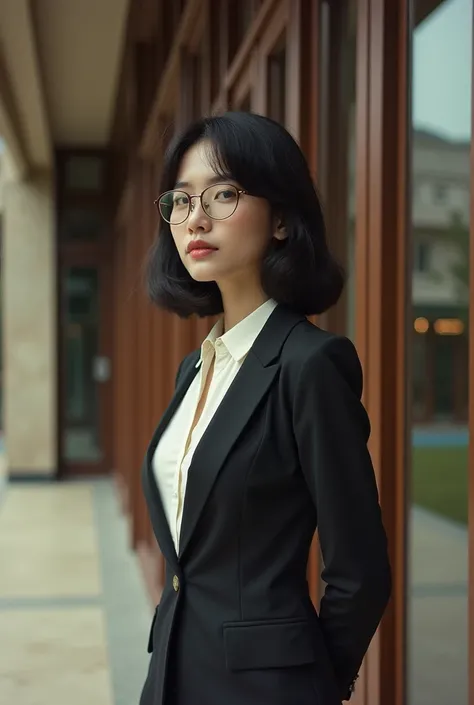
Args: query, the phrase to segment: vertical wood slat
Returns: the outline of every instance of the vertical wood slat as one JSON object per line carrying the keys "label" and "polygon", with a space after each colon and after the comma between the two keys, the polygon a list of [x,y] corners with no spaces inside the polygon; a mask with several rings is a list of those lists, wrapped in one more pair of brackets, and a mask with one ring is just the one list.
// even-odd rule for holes
{"label": "vertical wood slat", "polygon": [[[317,185],[320,174],[320,146],[319,137],[320,131],[321,99],[320,64],[321,54],[319,42],[320,32],[321,0],[311,0],[311,2],[302,2],[299,6],[299,18],[300,28],[299,32],[300,52],[299,78],[300,96],[301,103],[299,116],[300,132],[300,145],[305,153],[310,171]],[[321,566],[319,542],[317,536],[313,538],[308,562],[307,573],[310,595],[314,605],[318,608],[321,597]],[[290,29],[290,37],[293,35]]]}
{"label": "vertical wood slat", "polygon": [[[132,180],[132,205],[127,230],[127,238],[129,242],[130,262],[130,304],[129,315],[133,318],[129,322],[131,337],[130,361],[133,372],[133,381],[129,392],[133,410],[133,416],[129,420],[130,446],[129,450],[130,466],[129,474],[132,508],[132,547],[136,548],[139,540],[140,530],[140,487],[138,481],[138,472],[141,440],[141,429],[144,411],[146,407],[143,395],[143,388],[142,371],[146,358],[144,345],[137,345],[136,341],[140,340],[143,333],[142,313],[143,309],[141,297],[139,264],[142,244],[141,239],[141,233],[143,226],[143,219],[141,197],[143,186],[143,171],[138,160],[132,158],[133,164],[131,172]],[[146,333],[143,341],[146,346]]]}
{"label": "vertical wood slat", "polygon": [[[358,0],[357,23],[356,58],[356,140],[355,171],[358,175],[355,185],[356,194],[355,249],[356,293],[356,340],[358,353],[364,370],[368,369],[367,333],[368,319],[368,305],[369,297],[366,288],[368,280],[368,241],[367,243],[369,206],[368,199],[369,195],[368,178],[369,113],[369,71],[370,57],[368,52],[370,31],[369,22],[370,0]],[[366,403],[366,386],[364,392],[364,400]]]}
{"label": "vertical wood slat", "polygon": [[[468,705],[474,705],[474,305],[473,301],[474,287],[474,98],[471,99],[471,143],[470,166],[470,225],[469,248],[469,281],[470,291],[469,304],[469,369],[468,373],[469,379],[469,438],[468,461],[468,553],[469,557],[468,572],[468,684]],[[471,73],[472,96],[474,97],[474,44],[473,42],[471,57]],[[474,11],[472,20],[474,26]]]}
{"label": "vertical wood slat", "polygon": [[[345,94],[344,74],[348,70],[352,70],[352,65],[348,67],[346,51],[348,34],[347,27],[350,0],[329,7],[329,29],[326,48],[327,75],[325,79],[326,94],[325,103],[320,106],[326,112],[324,140],[324,163],[323,180],[325,200],[324,204],[329,243],[331,250],[340,262],[347,268],[348,258],[348,222],[349,200],[348,196],[349,150],[348,130],[350,114],[349,110],[351,97]],[[347,331],[348,290],[346,286],[337,305],[323,316],[325,327],[336,333],[346,335]]]}
{"label": "vertical wood slat", "polygon": [[[100,301],[99,321],[100,320],[99,342],[101,354],[112,360],[113,352],[114,329],[113,288],[114,283],[112,255],[112,247],[107,258],[99,267],[100,287],[99,295]],[[102,440],[104,458],[106,462],[105,470],[109,472],[111,468],[110,464],[113,460],[113,434],[115,410],[113,404],[115,381],[112,370],[111,377],[106,383],[102,383],[99,394],[100,406],[99,412],[100,436]]]}
{"label": "vertical wood slat", "polygon": [[139,422],[137,430],[136,459],[135,472],[133,476],[135,501],[134,508],[134,546],[146,538],[148,528],[146,508],[143,494],[141,490],[141,479],[139,469],[152,433],[152,427],[150,422],[151,412],[151,387],[149,377],[152,359],[151,336],[151,329],[149,325],[149,305],[145,297],[143,265],[148,247],[150,222],[151,200],[149,177],[149,169],[147,163],[139,163],[135,166],[137,170],[136,181],[137,190],[135,194],[134,220],[136,224],[134,236],[137,240],[136,279],[138,343],[137,347],[138,369],[138,377],[136,381],[137,407]]}
{"label": "vertical wood slat", "polygon": [[[143,301],[143,324],[145,334],[141,341],[141,345],[146,345],[148,353],[147,363],[144,362],[144,379],[148,392],[144,397],[147,403],[147,410],[139,414],[143,421],[142,444],[144,450],[147,446],[166,405],[167,399],[162,389],[160,372],[165,373],[169,368],[162,356],[164,336],[162,332],[163,315],[154,309],[150,302]],[[141,516],[137,548],[152,606],[159,602],[164,581],[163,560],[154,536],[143,494],[140,489],[138,510]],[[145,263],[154,238],[158,221],[156,210],[152,204],[156,194],[156,169],[153,162],[143,164],[144,176],[142,206],[144,215],[143,230],[143,263]],[[141,478],[137,472],[137,482],[141,485]]]}
{"label": "vertical wood slat", "polygon": [[357,104],[357,173],[366,175],[357,185],[357,294],[357,343],[366,372],[365,401],[372,424],[370,447],[376,471],[382,508],[387,531],[394,579],[392,599],[381,626],[373,640],[364,665],[359,701],[365,705],[400,705],[404,702],[405,648],[405,560],[406,508],[405,504],[406,420],[406,312],[407,294],[406,246],[407,82],[406,61],[407,43],[406,0],[393,3],[388,0],[360,0],[358,28]]}
{"label": "vertical wood slat", "polygon": [[125,372],[123,311],[124,305],[123,294],[124,268],[124,239],[123,226],[117,224],[115,229],[116,239],[114,258],[115,323],[114,334],[114,357],[116,382],[114,386],[114,404],[115,408],[114,423],[114,469],[117,475],[123,513],[128,513],[130,509],[129,504],[129,490],[124,465],[125,412],[124,379]]}
{"label": "vertical wood slat", "polygon": [[136,102],[136,88],[134,81],[136,68],[134,47],[131,43],[126,49],[125,84],[124,89],[127,97],[124,108],[127,114],[127,130],[123,140],[123,158],[126,165],[125,186],[120,205],[120,228],[123,245],[123,266],[121,283],[122,287],[120,324],[123,334],[121,341],[123,365],[121,382],[122,388],[122,420],[121,459],[124,480],[127,490],[129,529],[129,542],[133,545],[133,528],[135,517],[135,491],[133,476],[135,458],[134,454],[135,428],[137,416],[135,405],[134,382],[136,376],[134,347],[132,342],[137,332],[135,328],[136,318],[134,309],[133,284],[134,259],[133,242],[130,236],[130,223],[133,218],[133,190],[130,183],[130,169],[133,163],[133,150],[136,128],[135,122]]}
{"label": "vertical wood slat", "polygon": [[[319,75],[320,64],[319,37],[320,5],[321,0],[299,0],[291,8],[289,15],[289,23],[287,31],[288,55],[287,61],[288,65],[287,72],[289,89],[286,99],[287,126],[296,138],[305,153],[312,175],[317,180],[319,173],[319,157],[318,148],[319,124],[321,103]],[[319,606],[321,595],[321,562],[319,542],[316,535],[312,543],[308,564],[307,574],[311,598],[315,606]]]}
{"label": "vertical wood slat", "polygon": [[135,242],[132,236],[131,222],[133,222],[133,215],[128,211],[126,225],[124,232],[125,263],[123,284],[124,288],[123,317],[121,323],[124,329],[124,375],[123,379],[124,389],[124,401],[127,417],[125,438],[123,439],[124,465],[124,472],[128,489],[130,516],[132,527],[132,534],[130,538],[133,546],[134,536],[134,524],[136,509],[136,487],[133,476],[135,471],[136,455],[135,450],[137,427],[136,385],[135,381],[138,373],[136,340],[138,332],[137,325],[135,285]]}
{"label": "vertical wood slat", "polygon": [[[356,143],[355,172],[358,176],[355,185],[356,204],[355,235],[355,289],[356,345],[364,372],[364,403],[367,409],[367,381],[369,365],[367,344],[368,310],[369,294],[367,290],[368,276],[368,223],[369,205],[368,166],[369,122],[368,118],[370,89],[369,74],[370,57],[368,52],[370,32],[369,18],[370,8],[370,0],[358,0],[357,9],[356,66],[356,122],[355,139]],[[362,665],[353,698],[355,705],[365,705],[367,694],[367,676],[366,659]]]}
{"label": "vertical wood slat", "polygon": [[298,139],[301,145],[302,131],[302,99],[304,94],[302,82],[306,72],[302,63],[302,46],[303,23],[305,19],[305,14],[310,8],[310,4],[301,0],[296,0],[289,11],[288,24],[286,31],[287,54],[286,59],[286,81],[285,110],[285,125],[289,132]]}
{"label": "vertical wood slat", "polygon": [[320,4],[321,0],[301,0],[299,4],[299,74],[298,78],[300,94],[300,112],[299,116],[300,134],[300,145],[306,156],[312,176],[317,181],[318,177],[319,121],[320,121],[319,108],[321,104],[320,83]]}
{"label": "vertical wood slat", "polygon": [[[148,532],[145,520],[145,504],[141,487],[140,467],[149,438],[150,394],[150,384],[147,378],[150,364],[150,336],[147,321],[148,310],[144,293],[143,264],[148,238],[149,216],[151,205],[148,201],[147,165],[137,153],[137,144],[154,92],[156,76],[156,69],[154,65],[155,49],[151,42],[140,42],[135,45],[133,71],[134,93],[129,174],[131,185],[131,205],[127,227],[127,238],[130,242],[131,264],[133,271],[131,275],[131,312],[134,318],[129,324],[133,332],[131,356],[134,373],[134,384],[130,390],[136,418],[129,421],[132,426],[130,444],[130,491],[132,507],[132,544],[135,549]],[[135,344],[140,339],[140,345]]]}
{"label": "vertical wood slat", "polygon": [[219,86],[216,93],[220,96],[221,104],[220,108],[225,109],[228,104],[229,98],[228,91],[224,90],[221,92],[220,88],[225,77],[230,61],[230,10],[229,5],[231,0],[218,0],[220,3],[219,28],[220,43],[219,58]]}
{"label": "vertical wood slat", "polygon": [[212,14],[213,7],[212,0],[206,0],[203,10],[206,14],[204,22],[204,30],[201,42],[200,82],[201,88],[200,95],[197,96],[200,113],[194,117],[198,118],[200,114],[209,115],[213,98],[212,91],[213,77],[212,54],[213,31],[215,26]]}
{"label": "vertical wood slat", "polygon": [[[158,311],[150,302],[143,300],[144,310],[144,324],[147,328],[149,357],[146,372],[148,392],[148,417],[144,424],[143,447],[147,446],[154,430],[167,405],[173,390],[170,380],[169,347],[169,329],[166,324],[170,316],[162,311]],[[136,481],[140,484],[140,514],[147,519],[142,520],[138,549],[149,594],[153,605],[158,603],[164,583],[164,560],[159,550],[146,509],[144,497],[141,488],[141,479],[138,472]],[[145,174],[143,186],[142,209],[145,216],[142,226],[143,248],[142,262],[144,266],[147,261],[150,249],[156,236],[159,223],[159,217],[153,202],[157,195],[161,173],[161,162],[151,155],[150,159],[142,165]],[[162,137],[160,155],[166,147],[166,141],[171,138],[170,130],[165,130],[163,122],[159,126],[159,132]],[[154,80],[144,86],[144,90],[152,91],[156,82],[156,75]]]}

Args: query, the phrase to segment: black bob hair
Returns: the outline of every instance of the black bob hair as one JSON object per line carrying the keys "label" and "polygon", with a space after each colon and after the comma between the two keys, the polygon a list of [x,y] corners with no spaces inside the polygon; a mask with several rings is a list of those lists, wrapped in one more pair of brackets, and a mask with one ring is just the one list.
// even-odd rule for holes
{"label": "black bob hair", "polygon": [[[271,237],[261,265],[261,285],[267,296],[305,315],[322,314],[338,301],[344,285],[344,272],[328,250],[321,206],[304,155],[291,135],[278,123],[266,117],[246,112],[228,112],[222,115],[204,118],[192,124],[171,143],[165,157],[160,193],[174,188],[182,159],[191,147],[202,140],[208,140],[212,147],[211,166],[224,181],[230,177],[252,195],[266,199],[286,227],[287,236],[283,241]],[[146,276],[149,296],[156,305],[186,318],[194,314],[201,317],[220,314],[223,310],[222,298],[216,282],[198,282],[192,278],[181,261],[173,240],[169,224],[161,219],[158,236],[149,253]]]}

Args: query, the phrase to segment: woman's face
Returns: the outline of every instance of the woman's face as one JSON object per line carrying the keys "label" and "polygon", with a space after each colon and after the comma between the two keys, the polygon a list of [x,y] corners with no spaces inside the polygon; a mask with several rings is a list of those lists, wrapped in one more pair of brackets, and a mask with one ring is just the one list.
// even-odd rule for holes
{"label": "woman's face", "polygon": [[[222,220],[216,220],[210,217],[203,208],[199,198],[192,198],[192,208],[188,218],[182,224],[169,226],[181,260],[193,279],[203,282],[215,281],[221,289],[229,283],[245,286],[246,282],[255,281],[255,276],[260,277],[260,265],[271,236],[283,237],[278,230],[275,234],[276,226],[273,222],[270,207],[267,200],[240,193],[236,211],[229,217]],[[193,145],[185,155],[180,166],[175,188],[179,188],[191,195],[200,193],[208,187],[217,183],[230,184],[240,189],[241,185],[231,180],[218,178],[209,163],[209,143],[204,140]],[[228,203],[235,198],[233,192],[225,189],[213,188],[205,199],[206,203],[211,202],[216,213],[229,207]],[[210,246],[210,250],[192,250],[193,244],[201,240]],[[182,199],[184,203],[186,208],[186,199]]]}

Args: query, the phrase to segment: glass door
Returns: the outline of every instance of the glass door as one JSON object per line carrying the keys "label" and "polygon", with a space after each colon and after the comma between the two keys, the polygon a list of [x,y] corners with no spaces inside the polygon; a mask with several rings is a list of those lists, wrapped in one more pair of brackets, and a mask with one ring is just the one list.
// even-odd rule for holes
{"label": "glass door", "polygon": [[61,268],[61,295],[62,305],[60,333],[61,337],[60,432],[61,465],[63,472],[74,474],[81,473],[102,473],[110,469],[107,448],[107,434],[111,421],[108,401],[111,376],[111,361],[104,346],[106,323],[103,319],[105,283],[98,265],[72,265]]}

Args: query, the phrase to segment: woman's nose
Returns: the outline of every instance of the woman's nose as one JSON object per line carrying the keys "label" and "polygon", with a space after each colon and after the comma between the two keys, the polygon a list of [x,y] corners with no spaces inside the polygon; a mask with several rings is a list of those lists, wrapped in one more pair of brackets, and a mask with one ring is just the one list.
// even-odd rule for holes
{"label": "woman's nose", "polygon": [[194,197],[191,199],[190,212],[188,218],[188,230],[195,231],[199,229],[203,230],[207,230],[210,224],[210,220],[203,208],[199,197]]}

